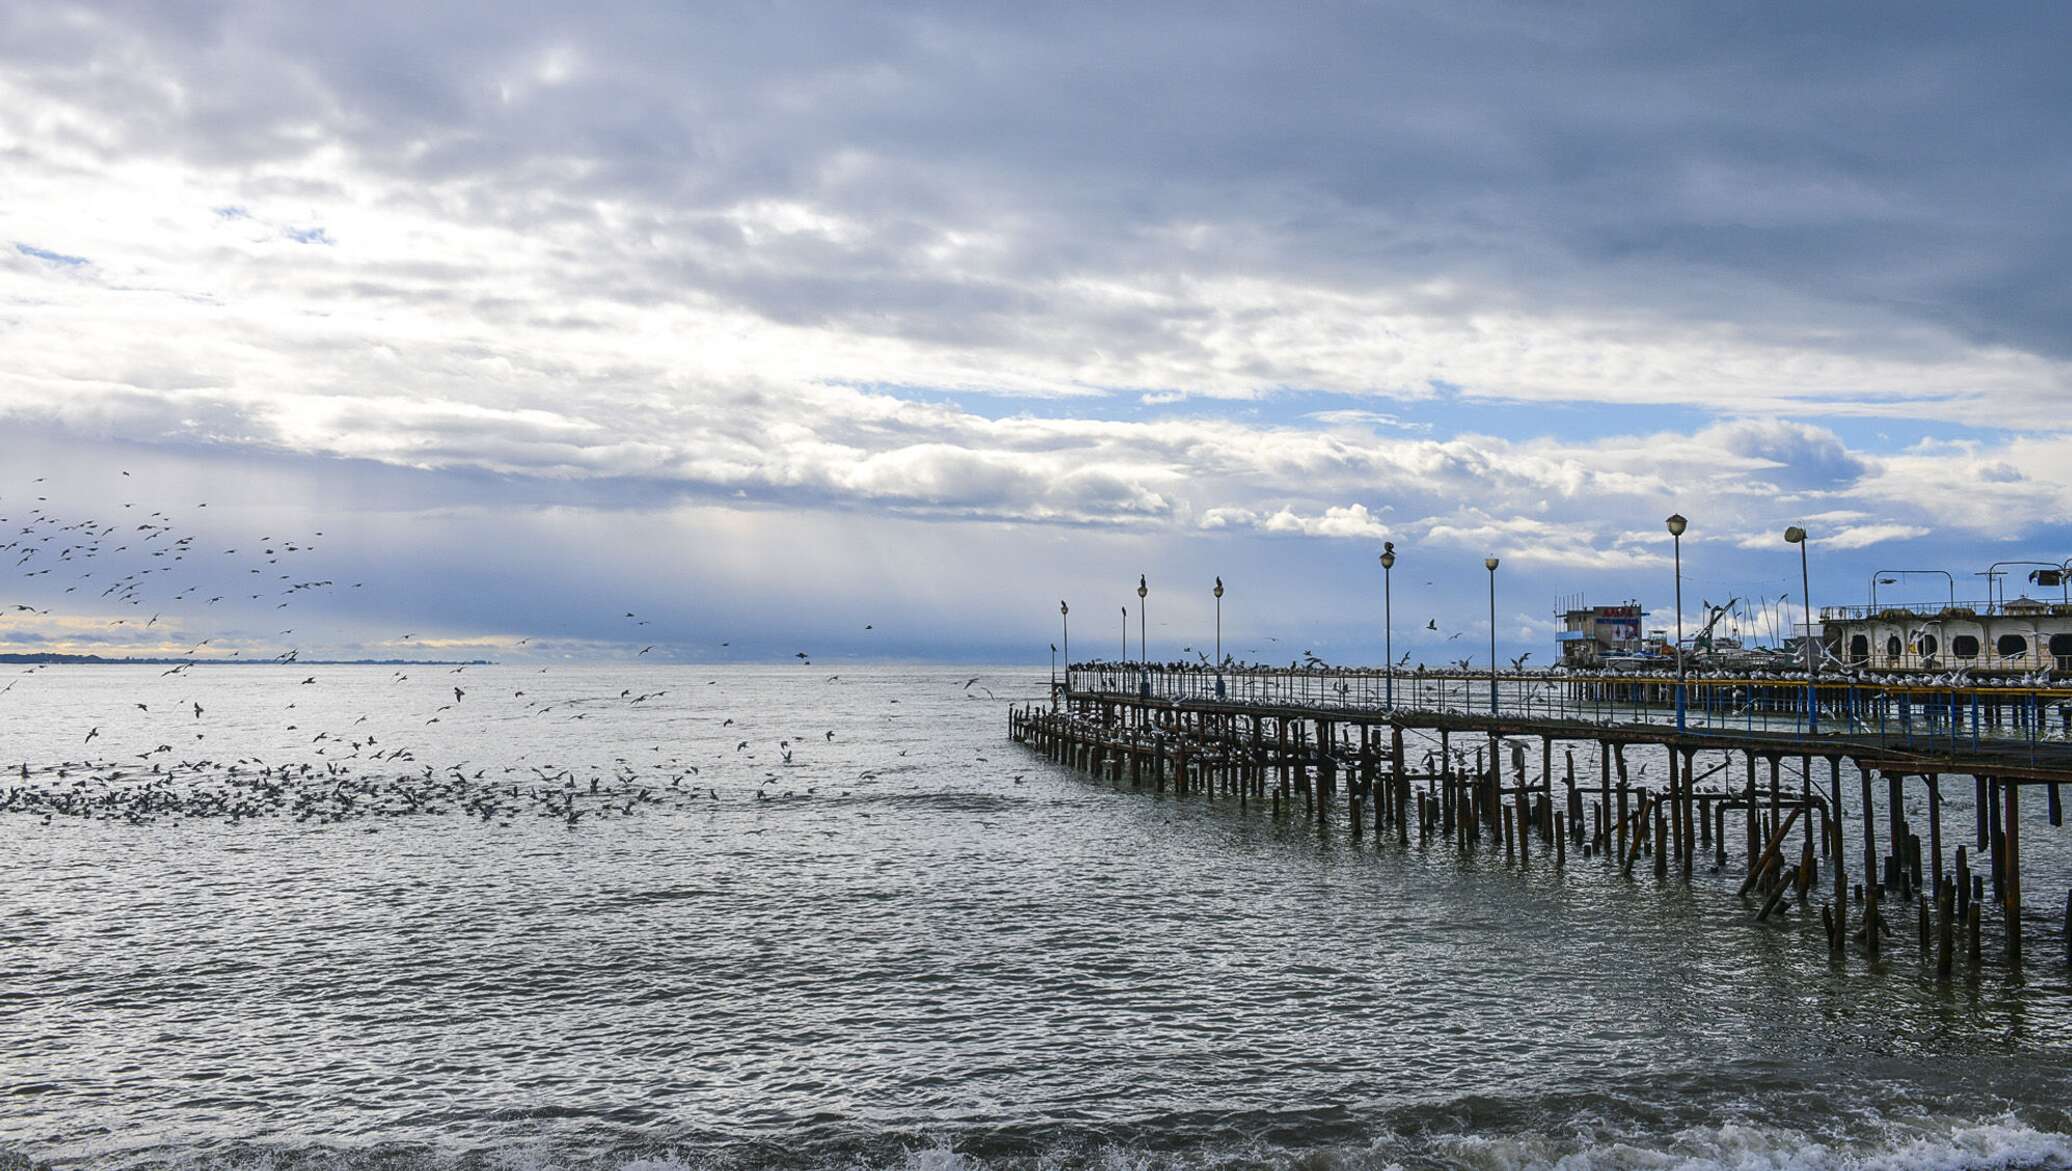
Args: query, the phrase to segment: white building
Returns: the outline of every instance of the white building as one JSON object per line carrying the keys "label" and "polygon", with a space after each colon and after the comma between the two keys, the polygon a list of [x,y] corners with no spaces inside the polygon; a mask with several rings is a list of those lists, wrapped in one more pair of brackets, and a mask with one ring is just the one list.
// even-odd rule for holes
{"label": "white building", "polygon": [[1823,642],[1830,656],[1851,667],[1873,671],[1945,671],[1967,668],[1975,674],[2029,675],[2042,670],[2072,678],[2072,604],[2023,597],[1996,604],[1846,606],[1822,608]]}

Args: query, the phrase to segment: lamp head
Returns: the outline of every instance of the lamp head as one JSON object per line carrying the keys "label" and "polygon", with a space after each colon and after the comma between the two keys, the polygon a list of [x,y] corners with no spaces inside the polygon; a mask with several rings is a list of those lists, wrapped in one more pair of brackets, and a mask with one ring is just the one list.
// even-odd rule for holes
{"label": "lamp head", "polygon": [[1144,575],[1140,574],[1140,580],[1137,589],[1137,596],[1141,599],[1145,598],[1148,594],[1148,589]]}
{"label": "lamp head", "polygon": [[1499,558],[1492,556],[1486,558],[1484,562],[1485,568],[1492,573],[1499,567]]}
{"label": "lamp head", "polygon": [[1688,521],[1680,514],[1673,514],[1666,519],[1667,529],[1672,536],[1680,537],[1686,530]]}
{"label": "lamp head", "polygon": [[1061,600],[1060,603],[1060,611],[1061,615],[1069,615],[1069,608],[1065,601]]}
{"label": "lamp head", "polygon": [[1219,599],[1224,595],[1224,587],[1219,575],[1215,580],[1215,584],[1213,590],[1213,595]]}
{"label": "lamp head", "polygon": [[1393,542],[1385,542],[1385,547],[1379,558],[1381,564],[1385,570],[1392,569],[1396,559]]}
{"label": "lamp head", "polygon": [[1794,544],[1803,544],[1807,538],[1807,531],[1801,527],[1793,526],[1786,529],[1784,536],[1786,542]]}

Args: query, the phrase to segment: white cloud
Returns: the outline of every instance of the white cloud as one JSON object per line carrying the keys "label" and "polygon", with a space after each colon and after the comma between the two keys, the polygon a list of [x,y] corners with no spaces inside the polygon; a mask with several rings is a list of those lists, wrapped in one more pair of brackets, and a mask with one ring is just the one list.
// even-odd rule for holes
{"label": "white cloud", "polygon": [[[1552,53],[1529,75],[1454,67],[1512,43],[1502,30],[1436,22],[1419,35],[1348,42],[1315,13],[1281,19],[1274,38],[1239,36],[1265,76],[1330,76],[1332,100],[1286,107],[1173,66],[1234,31],[1220,16],[1150,29],[1120,9],[1003,40],[974,10],[905,22],[858,9],[811,46],[768,14],[675,12],[628,38],[609,27],[503,13],[422,44],[415,9],[263,21],[232,4],[204,28],[81,6],[0,13],[0,140],[9,238],[0,247],[0,419],[19,433],[324,464],[345,460],[506,484],[513,500],[725,501],[751,519],[777,510],[1172,534],[1404,541],[1551,571],[1650,573],[1667,565],[1663,515],[1691,515],[1688,543],[1772,548],[1784,523],[1808,523],[1835,550],[1955,534],[2018,539],[2072,516],[2072,337],[2051,300],[2065,247],[2056,217],[2026,217],[2012,160],[1979,167],[1834,155],[1836,126],[1887,126],[1846,81],[1789,79],[1804,125],[1761,125],[1752,140],[1795,143],[1751,163],[1726,105],[1613,59]],[[1842,421],[1874,416],[1911,429],[2004,422],[2024,433],[1892,449]],[[1606,146],[1580,174],[1515,151],[1513,143],[1556,129]],[[1143,121],[1112,118],[1116,92],[1148,106]],[[1390,197],[1375,199],[1369,165],[1387,167]],[[1312,50],[1355,42],[1357,66]],[[1111,52],[1154,43],[1179,57]]]}
{"label": "white cloud", "polygon": [[1363,505],[1358,503],[1347,506],[1329,506],[1320,514],[1304,516],[1289,508],[1284,508],[1258,522],[1258,528],[1269,533],[1340,539],[1380,539],[1390,535],[1390,530]]}
{"label": "white cloud", "polygon": [[1904,540],[1928,535],[1932,530],[1924,526],[1897,524],[1870,524],[1845,527],[1821,539],[1824,545],[1840,549],[1859,549],[1886,542]]}

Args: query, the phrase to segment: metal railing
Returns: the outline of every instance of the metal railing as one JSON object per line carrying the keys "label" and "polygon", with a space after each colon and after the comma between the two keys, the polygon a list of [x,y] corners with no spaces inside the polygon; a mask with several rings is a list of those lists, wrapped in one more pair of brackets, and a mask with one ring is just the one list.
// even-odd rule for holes
{"label": "metal railing", "polygon": [[[1098,662],[1071,665],[1066,687],[1082,696],[1138,697],[1159,701],[1357,711],[1369,714],[1478,716],[1609,725],[1675,724],[1675,676],[1548,672],[1396,671],[1373,668],[1268,668]],[[1714,675],[1687,680],[1687,727],[1692,733],[1735,733],[1811,741],[1838,739],[1949,750],[2028,747],[2032,752],[2072,750],[2072,684],[1944,684],[1863,679],[1824,679],[1810,686],[1805,676],[1777,675],[1735,677]],[[1818,720],[1809,722],[1809,695]]]}
{"label": "metal railing", "polygon": [[[1938,619],[1973,620],[1984,618],[2025,617],[2031,613],[2026,608],[2010,613],[2005,602],[1999,603],[1983,600],[1964,600],[1953,603],[1880,603],[1876,605],[1823,605],[1819,611],[1821,621],[1858,621],[1886,618],[1893,620]],[[2072,604],[2050,599],[2029,599],[2035,605],[2044,608],[2035,614],[2061,616],[2072,615]]]}

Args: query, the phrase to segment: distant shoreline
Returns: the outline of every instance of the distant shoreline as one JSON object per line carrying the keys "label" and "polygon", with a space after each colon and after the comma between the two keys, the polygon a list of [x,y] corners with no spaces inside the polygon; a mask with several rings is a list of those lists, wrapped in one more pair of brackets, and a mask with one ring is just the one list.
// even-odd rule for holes
{"label": "distant shoreline", "polygon": [[294,667],[350,665],[419,666],[472,666],[495,665],[493,660],[354,659],[350,660],[297,659],[288,661],[275,658],[249,659],[178,657],[111,657],[54,653],[0,653],[0,664],[55,665],[174,665],[281,666]]}

